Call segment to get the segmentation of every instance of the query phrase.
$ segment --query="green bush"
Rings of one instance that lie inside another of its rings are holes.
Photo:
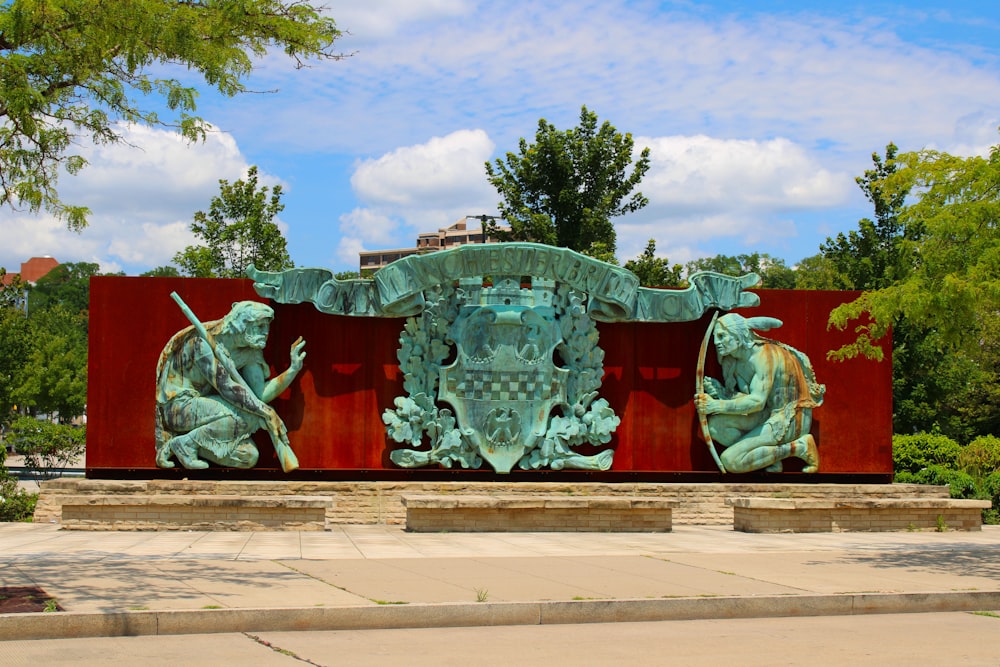
[[[48,479],[54,471],[63,469],[84,453],[86,445],[86,429],[39,420],[29,417],[20,417],[12,423],[8,437],[13,445],[16,452],[24,457],[24,466]]]
[[[946,436],[935,434],[922,433],[910,435],[893,435],[893,459],[894,471],[898,473],[907,472],[915,474],[926,468],[934,465],[949,468],[955,468],[957,459],[963,449],[957,442]]]
[[[1000,471],[996,471],[983,478],[980,487],[983,499],[991,499],[995,507],[1000,507]]]
[[[937,465],[931,465],[914,473],[908,472],[899,473],[895,477],[895,483],[908,483],[932,485],[948,485],[951,498],[978,498],[978,489],[975,479],[966,472]]]
[[[8,474],[6,468],[0,467],[0,522],[27,521],[31,519],[37,500],[37,494],[28,492],[18,487],[18,480]]]
[[[985,476],[980,485],[980,498],[991,500],[993,505],[992,509],[984,511],[983,516],[984,523],[994,525],[1000,524],[1000,470],[999,470]]]
[[[977,478],[986,477],[997,471],[1000,471],[1000,438],[989,435],[978,437],[962,449],[957,459],[957,466]]]

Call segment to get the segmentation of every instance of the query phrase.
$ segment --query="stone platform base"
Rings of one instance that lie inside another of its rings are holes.
[[[577,497],[600,496],[678,500],[672,514],[673,525],[733,525],[733,509],[725,504],[728,497],[791,499],[841,500],[903,498],[948,498],[948,487],[905,484],[844,484],[642,483],[609,484],[605,483],[439,482],[385,482],[218,481],[160,480],[132,481],[61,478],[43,482],[35,515],[35,522],[63,522],[63,505],[69,500],[79,504],[79,497],[208,496],[265,497],[312,496],[332,501],[326,509],[326,524],[379,524],[402,525],[406,520],[406,509],[402,503],[402,495],[497,495]]]
[[[468,495],[448,494],[444,495],[404,495],[401,500],[406,508],[406,529],[417,532],[670,532],[672,527],[672,511],[678,501],[658,498],[637,498],[606,496],[588,496]]]
[[[734,530],[753,533],[786,532],[837,532],[860,531],[872,532],[928,530],[944,531],[949,530],[980,531],[982,524],[982,510],[991,508],[991,501],[939,498],[869,499],[859,498],[851,500],[810,500],[763,498],[731,498],[726,501],[733,507]]]
[[[66,529],[81,530],[166,530],[237,531],[273,530],[320,531],[325,529],[326,513],[331,499],[322,497],[294,496],[163,495],[116,495],[65,496],[62,503],[61,522]]]

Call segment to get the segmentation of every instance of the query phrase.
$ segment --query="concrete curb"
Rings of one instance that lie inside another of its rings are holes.
[[[963,612],[1000,609],[1000,591],[969,591],[965,592],[883,593],[608,600],[547,601],[496,603],[446,603],[317,608],[253,608],[200,610],[0,614],[0,640],[14,640],[249,632],[343,630],[562,624],[686,620],[940,612]]]

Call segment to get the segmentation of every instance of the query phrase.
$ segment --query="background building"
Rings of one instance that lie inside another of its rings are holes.
[[[361,251],[360,256],[360,270],[363,276],[369,274],[403,257],[415,254],[434,251],[472,243],[493,243],[499,240],[485,235],[481,226],[477,229],[468,229],[467,219],[478,219],[481,223],[493,216],[467,216],[448,227],[440,229],[436,232],[419,233],[416,242],[416,247],[410,248],[369,251]]]
[[[21,264],[20,273],[7,273],[2,276],[2,281],[3,285],[9,285],[19,278],[24,281],[33,284],[42,277],[59,265],[58,261],[50,256],[45,256],[41,257],[33,257]]]

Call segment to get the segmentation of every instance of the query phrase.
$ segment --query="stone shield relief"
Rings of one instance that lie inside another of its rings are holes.
[[[420,316],[409,318],[401,336],[398,354],[407,396],[396,397],[393,407],[382,415],[391,439],[412,446],[391,451],[390,459],[404,468],[436,464],[446,467],[480,468],[485,460],[499,474],[514,469],[568,468],[609,470],[614,456],[612,448],[589,457],[574,451],[579,445],[607,445],[620,420],[605,400],[597,398],[603,374],[603,357],[595,324],[586,311],[586,295],[544,278],[498,277],[485,287],[481,278],[461,280],[458,287],[442,286],[432,294],[426,293],[427,305]]]

